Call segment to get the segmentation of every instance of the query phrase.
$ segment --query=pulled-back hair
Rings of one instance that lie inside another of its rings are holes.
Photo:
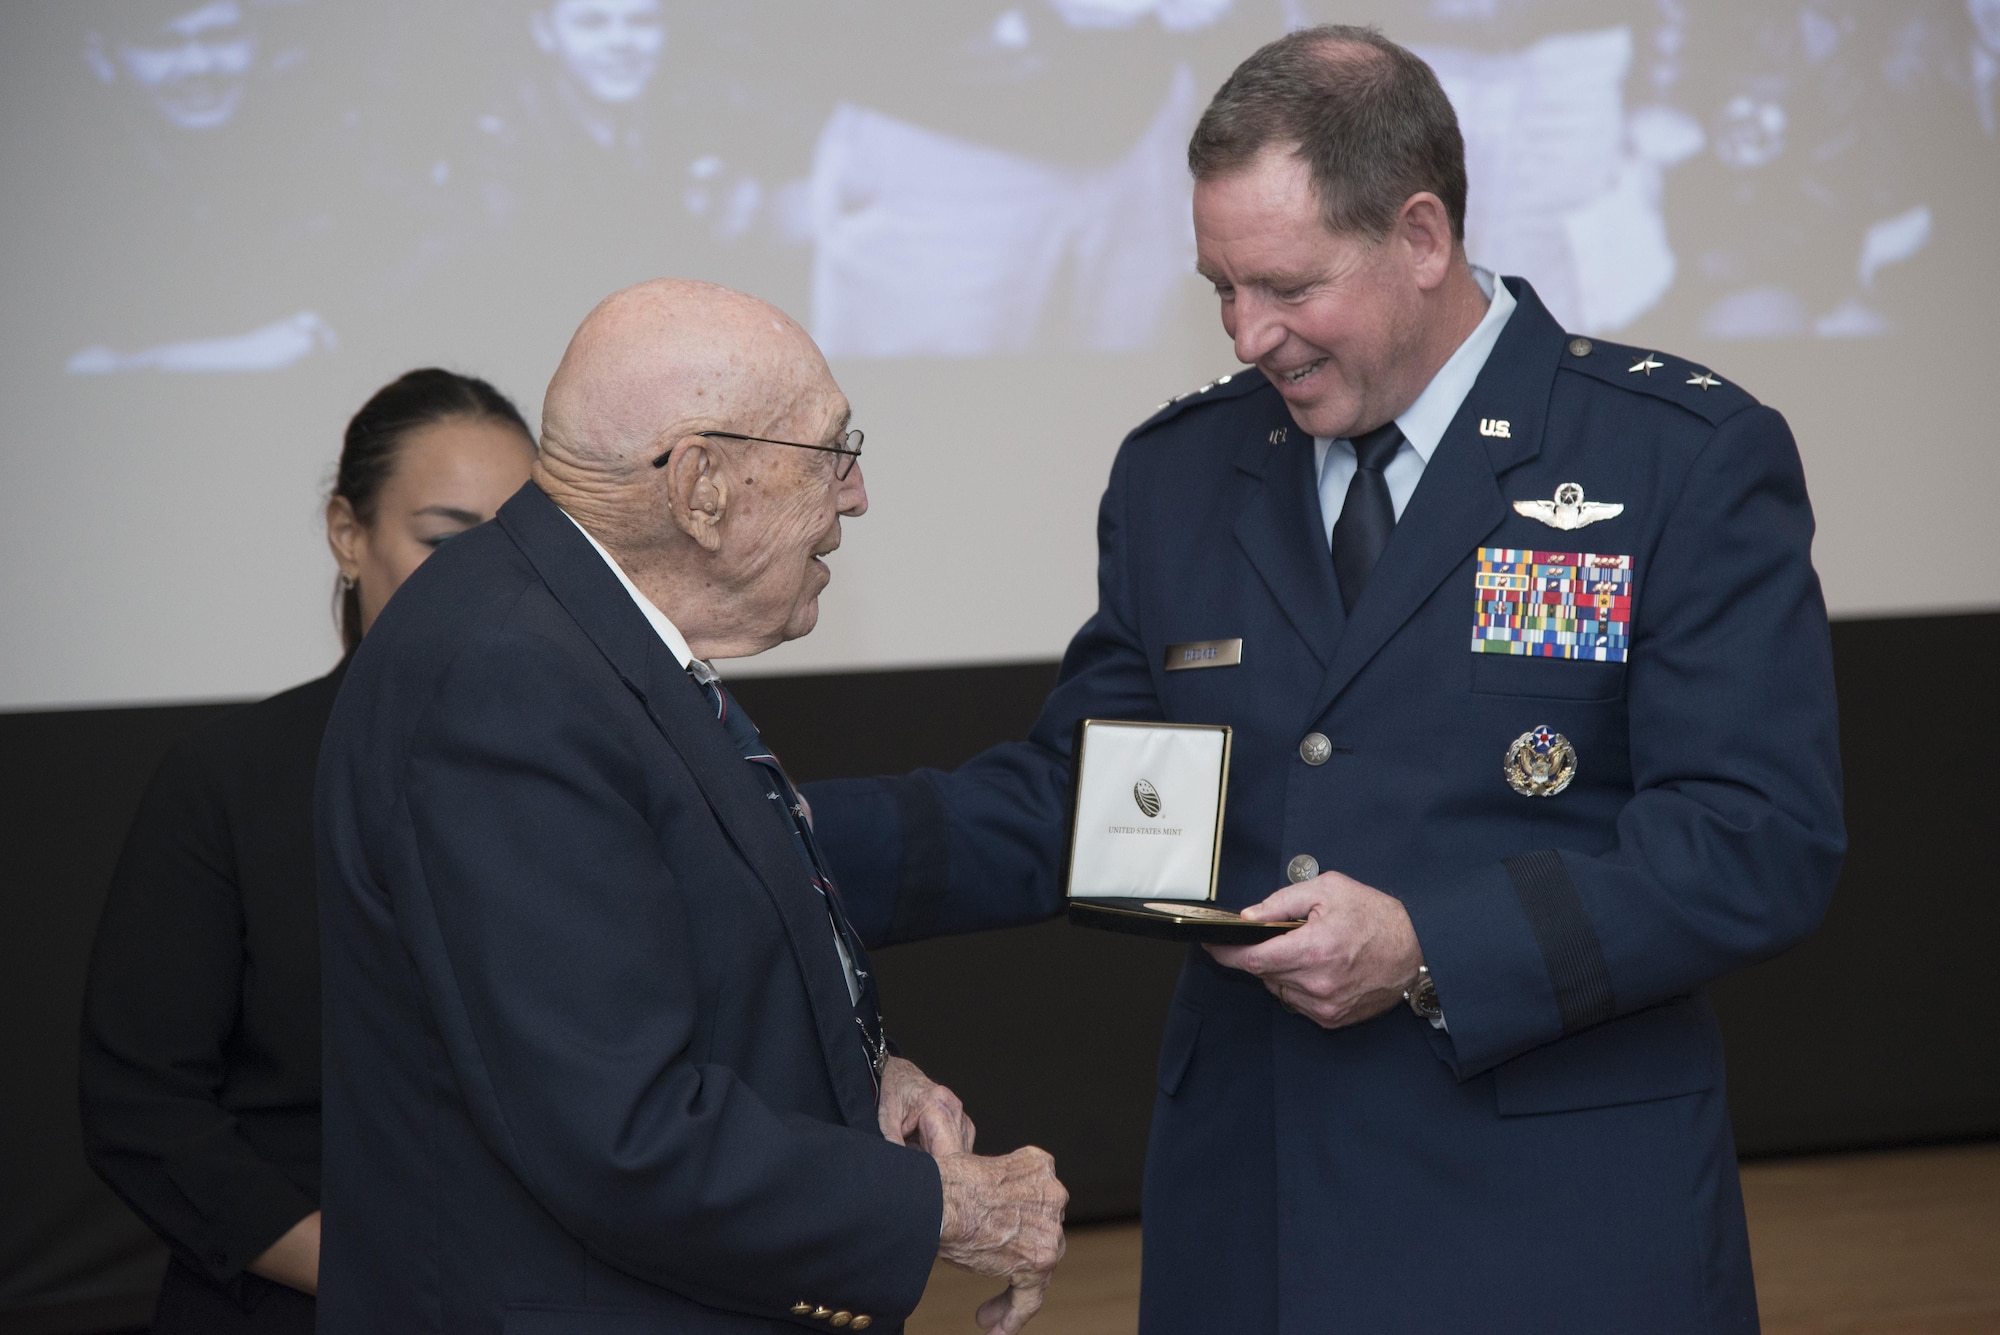
[[[1198,182],[1245,169],[1268,147],[1292,147],[1308,165],[1325,226],[1333,232],[1379,238],[1389,232],[1403,204],[1416,192],[1431,191],[1443,202],[1456,239],[1462,242],[1467,189],[1463,141],[1453,108],[1430,66],[1371,27],[1327,25],[1295,31],[1260,48],[1233,71],[1203,114],[1188,145],[1188,167]]]
[[[515,427],[532,443],[535,437],[513,402],[485,380],[432,367],[411,370],[378,390],[348,422],[331,496],[345,499],[364,528],[374,524],[381,492],[394,471],[402,445],[410,432],[442,421],[456,419],[488,420]],[[337,618],[345,650],[351,652],[360,643],[362,619],[358,591],[353,584],[343,584],[338,594]]]

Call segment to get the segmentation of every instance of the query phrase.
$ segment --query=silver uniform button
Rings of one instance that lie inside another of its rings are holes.
[[[1314,732],[1307,735],[1301,742],[1298,748],[1300,757],[1307,765],[1316,767],[1324,764],[1330,757],[1332,749],[1329,739],[1321,733]]]
[[[1287,874],[1291,882],[1299,883],[1314,879],[1321,871],[1316,859],[1311,854],[1300,854],[1291,859],[1287,867]]]
[[[1589,356],[1593,350],[1593,344],[1588,338],[1576,337],[1570,341],[1568,348],[1571,354],[1579,358]]]

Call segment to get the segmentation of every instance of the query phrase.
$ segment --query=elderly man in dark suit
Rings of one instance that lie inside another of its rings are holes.
[[[1218,900],[1250,917],[1306,924],[1261,945],[1190,949],[1166,1023],[1144,1193],[1143,1332],[1588,1332],[1754,1331],[1757,1313],[1708,982],[1797,942],[1824,913],[1845,844],[1828,627],[1810,556],[1812,518],[1797,450],[1781,417],[1705,366],[1564,331],[1523,281],[1473,269],[1462,245],[1466,182],[1458,121],[1429,67],[1369,29],[1299,31],[1254,54],[1218,92],[1190,144],[1198,257],[1245,370],[1165,406],[1124,442],[1101,506],[1098,613],[1076,635],[1034,735],[950,773],[823,784],[811,796],[864,933],[910,937],[1056,913],[1072,729],[1084,717],[1231,724],[1235,732]]]
[[[391,601],[352,664],[322,747],[317,802],[326,992],[324,1233],[320,1317],[324,1331],[602,1332],[900,1328],[938,1255],[1009,1281],[979,1318],[1010,1333],[1030,1317],[1061,1249],[1062,1192],[1042,1151],[978,1158],[956,1099],[888,1052],[867,961],[792,785],[704,659],[750,655],[812,630],[842,520],[867,508],[847,403],[805,332],[767,304],[705,284],[661,281],[613,295],[584,321],[549,387],[535,477],[486,525],[454,540]]]

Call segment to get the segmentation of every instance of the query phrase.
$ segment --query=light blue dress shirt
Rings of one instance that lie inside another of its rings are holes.
[[[1473,265],[1472,273],[1489,302],[1487,313],[1410,407],[1395,420],[1406,439],[1384,471],[1396,519],[1400,519],[1434,450],[1477,379],[1517,302],[1491,272]],[[1346,438],[1315,438],[1315,455],[1323,524],[1330,552],[1331,536],[1357,465],[1354,448]]]

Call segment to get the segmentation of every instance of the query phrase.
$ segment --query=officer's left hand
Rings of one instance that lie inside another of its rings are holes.
[[[1400,1003],[1424,958],[1408,914],[1399,900],[1332,870],[1309,881],[1282,888],[1262,902],[1244,909],[1241,916],[1254,921],[1305,919],[1304,925],[1276,938],[1250,946],[1204,946],[1218,962],[1258,976],[1284,1006],[1326,1028],[1341,1028],[1378,1015]]]
[[[885,1138],[897,1144],[908,1144],[913,1134],[919,1145],[934,1155],[956,1152],[970,1153],[974,1146],[976,1130],[957,1095],[948,1088],[930,1080],[914,1063],[899,1057],[890,1057],[883,1067],[878,1102],[878,1123]]]

